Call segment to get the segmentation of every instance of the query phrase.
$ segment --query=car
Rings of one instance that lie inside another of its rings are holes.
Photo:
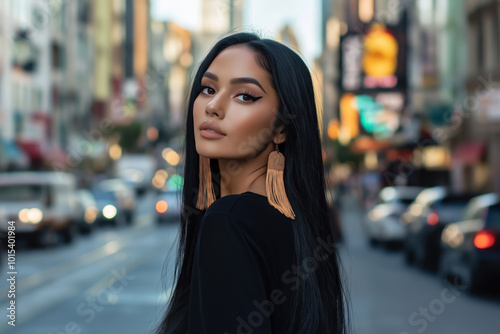
[[[158,223],[180,221],[180,206],[181,202],[182,190],[167,190],[161,192],[158,196],[155,206],[156,215],[156,219]]]
[[[75,214],[76,204],[75,194],[76,188],[76,180],[74,176],[68,173],[58,172],[9,172],[0,174],[0,210],[5,212],[7,219],[0,222],[0,229],[4,234],[8,228],[8,221],[15,221],[16,239],[20,242],[23,238],[30,244],[45,246],[53,245],[61,238],[64,243],[71,243],[77,234],[76,218]]]
[[[154,157],[146,154],[126,154],[116,161],[116,175],[117,177],[127,181],[131,184],[135,192],[138,197],[142,196],[152,189],[152,184],[151,184],[156,167],[156,163]]]
[[[80,232],[84,234],[88,234],[92,233],[95,229],[96,225],[95,223],[98,215],[98,211],[96,202],[92,193],[87,189],[78,189],[76,193],[77,205],[77,222]]]
[[[458,284],[462,284],[468,287],[468,291],[473,294],[486,292],[489,286],[497,290],[500,279],[500,199],[497,194],[491,193],[475,197],[469,202],[464,220],[450,224],[444,229],[441,235],[441,253],[439,267],[439,273],[441,277]]]
[[[425,270],[433,272],[438,269],[441,233],[446,225],[460,219],[463,215],[467,204],[474,194],[453,194],[449,188],[432,188],[424,190],[417,198],[414,204],[411,205],[403,218],[405,223],[406,235],[404,246],[405,260],[407,264],[415,264]],[[428,190],[432,192],[429,194],[423,193]],[[411,215],[409,220],[407,213]]]
[[[96,219],[99,224],[111,224],[116,226],[124,224],[131,225],[134,217],[136,202],[134,190],[130,188],[124,180],[119,178],[112,178],[99,181],[92,189],[92,193],[95,199],[98,211]]]
[[[413,186],[392,186],[381,189],[378,196],[378,204],[373,208],[367,212],[365,219],[364,229],[371,246],[381,243],[387,246],[401,246],[405,239],[406,230],[401,223],[400,216],[406,211],[408,207],[415,199],[424,188]]]

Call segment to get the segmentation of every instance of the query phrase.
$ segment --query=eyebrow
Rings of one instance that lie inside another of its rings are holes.
[[[259,87],[267,94],[267,93],[260,83],[255,79],[250,77],[238,77],[240,78],[235,78],[230,80],[230,84],[234,85],[248,83],[256,85]],[[202,77],[206,77],[215,81],[218,81],[218,76],[210,72],[205,72]]]

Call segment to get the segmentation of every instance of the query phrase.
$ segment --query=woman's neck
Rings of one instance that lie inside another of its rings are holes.
[[[265,160],[256,158],[253,160],[244,162],[244,163],[233,160],[219,159],[219,167],[221,175],[221,197],[233,194],[240,194],[249,191],[266,196],[266,185],[267,163],[267,159]]]

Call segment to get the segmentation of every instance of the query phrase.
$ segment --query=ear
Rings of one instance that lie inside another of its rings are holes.
[[[273,142],[276,144],[282,144],[286,139],[285,127],[282,124],[275,133],[274,135]]]

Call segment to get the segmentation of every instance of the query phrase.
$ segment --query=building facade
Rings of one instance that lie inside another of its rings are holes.
[[[464,14],[467,24],[467,68],[466,81],[467,93],[462,102],[462,111],[456,115],[457,123],[461,125],[460,136],[464,142],[458,148],[459,160],[456,166],[457,179],[464,179],[463,187],[468,189],[500,192],[500,65],[499,61],[500,57],[500,0],[465,0]]]

